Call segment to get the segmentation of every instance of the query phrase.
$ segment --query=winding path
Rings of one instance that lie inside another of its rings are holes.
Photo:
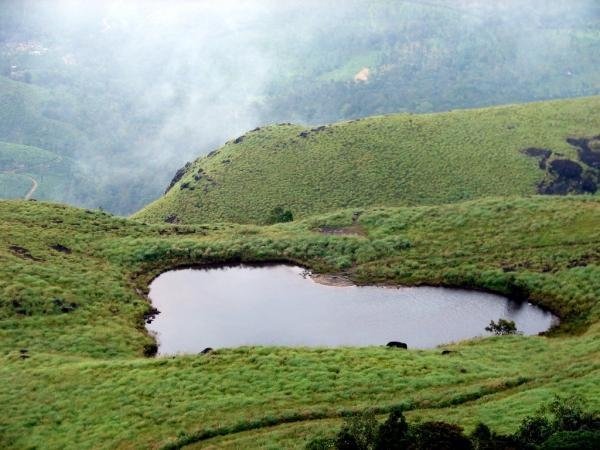
[[[28,175],[23,175],[26,177],[30,179],[32,183],[32,185],[28,192],[24,195],[24,200],[29,200],[38,188],[39,184],[32,176]],[[13,170],[1,171],[0,170],[0,174],[18,174],[17,170],[15,169],[11,169]]]
[[[29,176],[27,176],[32,182],[32,186],[30,189],[24,197],[25,200],[29,200],[38,188],[38,183],[33,177]]]

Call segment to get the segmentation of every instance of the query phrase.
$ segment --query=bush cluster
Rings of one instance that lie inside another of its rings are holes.
[[[575,397],[565,398],[556,397],[549,405],[543,407],[535,414],[524,419],[516,433],[509,435],[496,434],[486,425],[480,422],[471,434],[465,434],[462,428],[456,425],[443,422],[426,422],[418,424],[408,424],[401,409],[394,409],[385,421],[380,425],[372,412],[362,413],[347,418],[342,427],[334,438],[321,438],[313,440],[305,446],[309,450],[335,449],[340,450],[485,450],[524,450],[593,449],[600,448],[600,415],[585,410],[581,399]]]

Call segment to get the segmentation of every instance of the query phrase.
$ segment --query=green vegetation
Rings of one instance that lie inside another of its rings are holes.
[[[285,210],[283,207],[279,206],[272,210],[269,218],[268,223],[272,224],[289,222],[293,221],[293,213],[289,210]]]
[[[265,108],[267,118],[292,110],[295,120],[311,123],[321,123],[385,113],[446,111],[452,109],[598,94],[600,79],[597,69],[600,61],[595,49],[600,39],[597,5],[584,0],[565,7],[554,0],[524,2],[506,0],[500,4],[476,0],[460,4],[453,0],[403,1],[376,0],[369,2],[349,2],[346,10],[333,12],[330,20],[336,21],[336,33],[325,26],[309,34],[302,49],[304,58],[289,57],[281,70],[291,71],[289,83],[273,82]],[[363,68],[370,68],[370,76],[367,82],[354,82],[354,76]]]
[[[568,136],[593,137],[600,131],[600,96],[582,99],[548,102],[426,115],[391,115],[335,124],[310,130],[291,125],[271,126],[251,132],[227,144],[218,151],[189,165],[179,182],[163,197],[135,215],[142,220],[161,222],[173,214],[181,224],[223,221],[246,223],[266,223],[273,208],[284,204],[299,218],[336,209],[353,207],[437,204],[497,195],[530,195],[537,192],[538,184],[554,177],[549,170],[558,153],[578,162],[578,150],[566,142]],[[552,150],[546,169],[540,168],[540,158],[524,154],[523,150],[531,147]],[[586,169],[598,177],[597,170],[579,162]]]
[[[508,435],[546,449],[581,446],[599,438],[594,428],[580,426],[585,412],[575,403],[554,402],[548,410],[534,412],[558,393],[584,397],[593,412],[600,408],[600,153],[600,13],[596,0],[564,3],[543,0],[498,2],[437,0],[324,2],[253,9],[253,2],[223,7],[191,4],[164,6],[145,1],[126,6],[6,0],[0,9],[0,197],[52,199],[99,209],[88,210],[37,201],[1,200],[0,212],[0,448],[300,448],[311,442],[327,442],[341,426],[346,437],[410,436],[427,446],[442,435],[465,443],[463,432],[480,443]],[[483,289],[540,305],[559,315],[562,322],[543,336],[522,336],[504,319],[489,324],[494,336],[443,345],[443,349],[398,351],[383,347],[353,348],[240,347],[196,355],[150,358],[158,346],[143,324],[152,310],[146,296],[152,278],[174,267],[238,262],[291,262],[321,273],[341,274],[359,284],[433,285]],[[171,170],[257,123],[290,122],[255,129],[179,170],[164,196],[128,219],[111,216],[101,208],[126,215],[160,195]],[[430,113],[511,102],[554,99],[546,102]],[[344,419],[358,412],[362,419],[343,425]],[[376,422],[391,413],[381,430]]]
[[[388,113],[421,113],[522,102],[595,95],[600,94],[600,27],[597,1],[505,0],[501,2],[441,0],[347,0],[343,2],[278,2],[265,9],[247,1],[237,7],[173,4],[166,15],[159,3],[135,1],[130,8],[115,7],[105,1],[83,6],[49,1],[3,0],[0,12],[0,141],[38,147],[76,161],[85,171],[74,190],[53,189],[45,198],[129,215],[162,193],[170,175],[187,160],[214,149],[232,136],[263,123],[290,122],[313,125]],[[368,68],[368,80],[355,81],[356,74]],[[68,185],[72,177],[68,171],[57,182]],[[451,192],[454,197],[471,198],[471,192]],[[429,148],[426,142],[414,142],[422,152]],[[169,21],[148,19],[169,16]],[[226,22],[228,28],[214,26]]]
[[[500,318],[497,323],[492,320],[489,325],[486,329],[486,331],[491,332],[497,335],[508,335],[515,334],[518,332],[514,321],[504,319]]]
[[[40,199],[50,199],[59,197],[64,199],[73,198],[73,191],[77,190],[82,181],[82,177],[72,160],[61,157],[56,154],[40,148],[4,142],[0,142],[0,198],[22,198],[31,190],[34,179],[37,184],[33,197]]]
[[[328,436],[348,412],[372,409],[379,415],[401,406],[412,423],[442,420],[458,424],[470,433],[481,420],[498,433],[515,433],[521,420],[558,393],[580,394],[596,410],[600,405],[598,378],[600,295],[600,199],[590,196],[485,199],[448,205],[335,211],[329,214],[266,227],[251,225],[148,225],[97,212],[38,202],[0,201],[0,401],[4,413],[0,419],[0,447],[7,448],[35,447],[90,448],[99,446],[127,448],[177,446],[198,442],[223,447],[298,447],[315,438]],[[190,263],[290,260],[323,272],[343,272],[359,283],[389,283],[470,286],[528,299],[561,315],[562,323],[549,337],[497,336],[444,346],[456,352],[443,356],[440,350],[398,352],[381,347],[325,349],[311,348],[253,348],[219,349],[211,354],[152,359],[142,357],[153,341],[143,328],[143,316],[150,308],[143,295],[152,276],[170,268]],[[361,234],[324,234],[319,229],[342,229],[359,226]]]
[[[470,436],[466,436],[461,427],[444,422],[426,422],[414,425],[407,423],[401,409],[394,409],[385,421],[379,424],[374,414],[368,411],[348,417],[335,437],[330,439],[315,439],[305,447],[309,450],[323,450],[327,449],[348,450],[419,450],[442,449],[454,450],[535,449],[595,449],[600,442],[600,413],[586,411],[580,398],[556,397],[552,402],[538,411],[536,415],[527,417],[521,423],[517,432],[512,435],[503,435],[492,432],[487,425],[480,422]]]

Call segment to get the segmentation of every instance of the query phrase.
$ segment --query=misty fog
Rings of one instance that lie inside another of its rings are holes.
[[[600,5],[595,1],[407,1],[378,0],[330,1],[25,1],[3,0],[0,15],[0,71],[6,82],[0,84],[4,125],[0,127],[0,141],[38,146],[73,162],[71,184],[47,193],[45,197],[127,215],[161,194],[177,168],[254,127],[271,122],[319,123],[394,112],[422,112],[600,93],[599,54]]]

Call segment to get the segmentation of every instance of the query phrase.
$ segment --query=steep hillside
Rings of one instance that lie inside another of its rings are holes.
[[[592,408],[600,407],[598,379],[600,296],[600,199],[587,197],[535,197],[528,199],[488,199],[442,206],[367,209],[357,218],[350,209],[291,223],[265,227],[242,225],[147,225],[99,213],[39,202],[0,201],[0,401],[4,414],[0,415],[0,448],[158,448],[168,444],[173,448],[218,436],[215,445],[228,442],[235,448],[256,448],[261,441],[267,448],[299,448],[307,438],[330,431],[344,413],[375,407],[382,412],[402,404],[411,419],[451,420],[471,430],[480,419],[499,431],[513,432],[519,421],[557,393],[584,394]],[[276,260],[294,261],[325,273],[342,271],[357,282],[469,286],[518,295],[556,311],[563,322],[555,337],[493,337],[449,345],[457,353],[443,356],[440,350],[391,352],[381,347],[322,349],[298,348],[256,348],[220,349],[212,354],[146,359],[154,340],[143,330],[143,316],[150,308],[145,298],[148,282],[158,273],[184,264]],[[360,236],[322,232],[350,227],[361,227]]]
[[[178,172],[167,194],[134,216],[147,221],[189,223],[224,221],[244,223],[265,223],[274,208],[281,206],[300,218],[334,209],[352,207],[439,204],[496,195],[531,195],[539,192],[556,194],[596,192],[600,165],[597,141],[591,139],[600,133],[600,97],[586,98],[423,115],[400,115],[380,116],[308,129],[288,124],[274,125],[254,130],[228,143],[219,150],[188,165]]]

